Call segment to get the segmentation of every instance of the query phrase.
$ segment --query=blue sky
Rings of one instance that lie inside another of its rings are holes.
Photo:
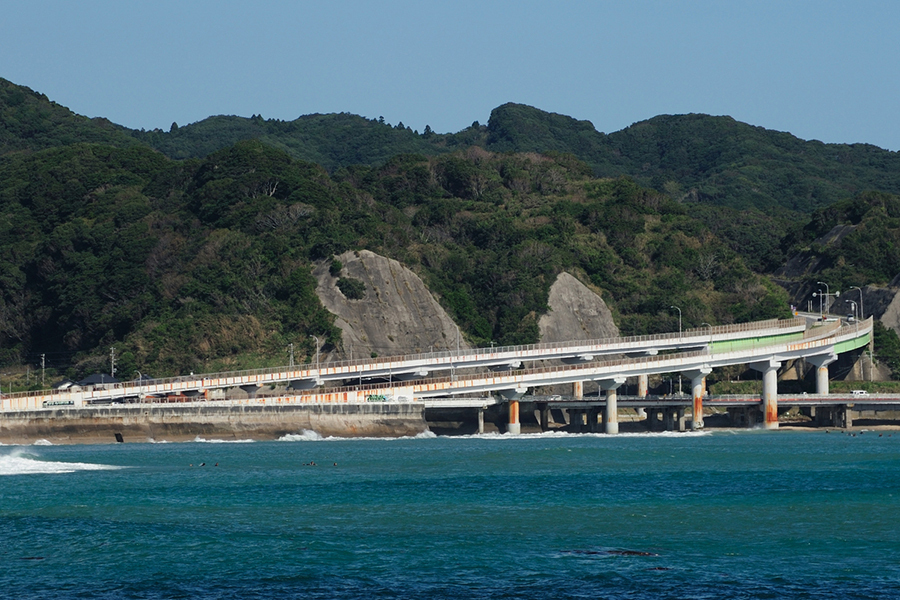
[[[863,142],[900,151],[900,41],[900,1],[667,2],[646,0],[595,2],[473,1],[227,1],[0,0],[0,77],[45,93],[49,98],[86,116],[103,116],[130,128],[167,129],[173,121],[183,125],[220,113],[291,120],[308,113],[348,112],[405,124],[420,131],[428,124],[437,132],[456,132],[477,120],[486,124],[492,109],[506,102],[517,102],[591,121],[599,131],[611,132],[659,114],[703,113],[732,116],[740,121],[827,142]]]

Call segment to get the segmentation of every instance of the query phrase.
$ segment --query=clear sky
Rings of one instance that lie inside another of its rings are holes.
[[[476,120],[486,124],[492,109],[509,101],[592,121],[597,130],[611,132],[659,114],[703,113],[732,116],[740,121],[827,142],[863,142],[900,151],[900,1],[670,1],[638,0],[604,1],[335,0],[316,2],[261,0],[250,1],[210,0],[0,0],[0,77],[36,90],[81,115],[106,117],[129,128],[168,129],[172,122],[184,125],[218,113],[290,120],[309,113],[348,112],[423,129],[427,123],[437,132],[456,132]]]

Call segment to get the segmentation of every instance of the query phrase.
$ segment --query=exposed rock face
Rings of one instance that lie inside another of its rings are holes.
[[[538,324],[542,342],[556,342],[593,339],[619,336],[619,331],[613,320],[610,310],[600,296],[596,294],[570,274],[563,272],[557,278],[550,290],[548,304],[550,311],[541,317]]]
[[[359,280],[365,285],[364,298],[350,300],[337,286],[338,278],[329,274],[329,261],[319,265],[313,272],[318,282],[317,293],[325,308],[337,316],[336,324],[343,332],[343,349],[334,355],[335,359],[368,357],[373,352],[380,356],[385,356],[444,350],[455,350],[458,342],[461,349],[470,347],[460,335],[456,325],[435,299],[418,276],[395,260],[386,258],[366,250],[356,252],[346,252],[338,257],[344,268],[339,276]]]

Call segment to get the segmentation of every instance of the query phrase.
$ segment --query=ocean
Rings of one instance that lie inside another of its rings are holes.
[[[697,433],[497,435],[392,439],[324,439],[308,431],[274,442],[137,444],[0,446],[0,598],[201,599],[293,598],[730,599],[900,599],[900,432],[722,430]]]

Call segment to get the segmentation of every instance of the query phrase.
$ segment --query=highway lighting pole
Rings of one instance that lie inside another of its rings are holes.
[[[858,322],[859,318],[857,311],[857,303],[854,301],[849,300],[845,300],[845,303],[850,303],[852,306],[854,318],[855,318]]]
[[[860,298],[860,302],[859,307],[860,305],[859,318],[861,319],[865,319],[864,307],[863,300],[863,294],[862,289],[858,286],[851,286],[851,290],[856,288],[859,292]]]
[[[676,306],[673,305],[669,307],[678,311],[679,317],[679,339],[682,335],[682,312],[680,308]]]
[[[679,341],[682,336],[682,312],[680,308],[673,305],[669,308],[677,309],[679,316]],[[681,374],[679,371],[679,384],[678,391],[680,397],[682,393],[682,387]]]
[[[319,344],[320,346],[319,338],[314,335],[309,336],[314,339],[315,339],[316,343],[316,377],[318,380],[319,374]]]
[[[829,312],[829,304],[830,300],[829,299],[831,295],[830,293],[830,289],[827,283],[821,282],[817,282],[818,285],[823,285],[826,287],[825,298],[825,313],[823,313],[823,316]],[[836,291],[835,296],[837,297],[840,293]]]

